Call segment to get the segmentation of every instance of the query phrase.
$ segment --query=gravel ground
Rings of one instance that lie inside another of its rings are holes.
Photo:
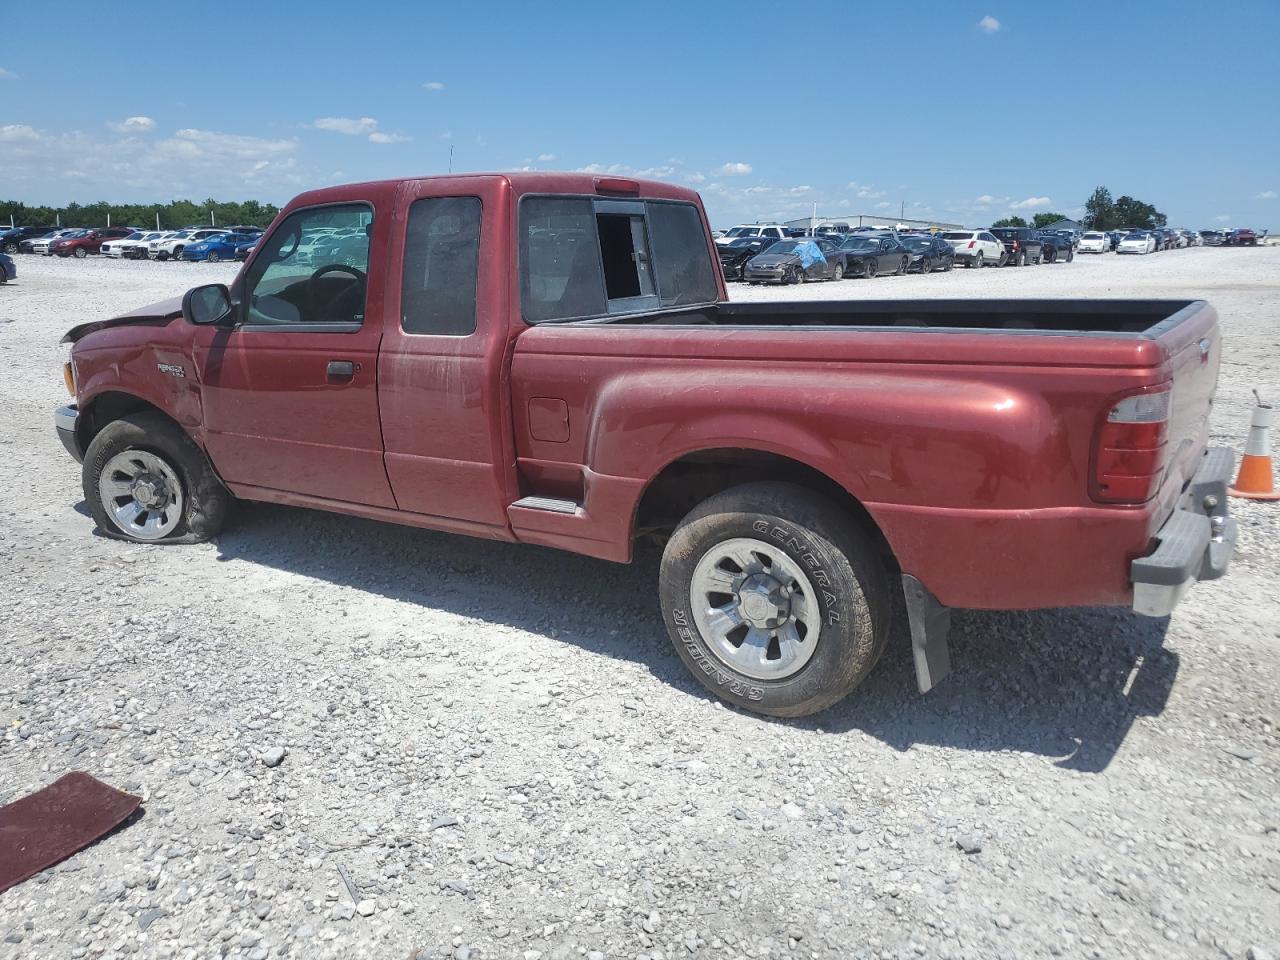
[[[96,537],[81,498],[78,470],[54,438],[49,412],[62,400],[57,339],[67,326],[181,292],[198,279],[230,279],[233,266],[47,260],[24,256],[19,283],[0,289],[0,486],[5,522],[0,530],[0,804],[80,769],[144,796],[145,813],[120,831],[0,897],[0,957],[614,958],[743,957],[1257,957],[1280,954],[1280,858],[1277,713],[1280,611],[1275,588],[1280,505],[1237,504],[1243,536],[1230,577],[1196,587],[1168,622],[1108,610],[956,614],[952,677],[926,698],[916,695],[902,626],[879,668],[847,702],[807,722],[776,722],[722,708],[686,674],[667,642],[655,605],[656,554],[629,567],[281,507],[244,505],[217,543],[164,549]],[[1280,248],[1078,258],[1073,264],[831,283],[779,290],[733,286],[734,298],[1114,296],[1206,296],[1219,307],[1229,339],[1213,439],[1241,448],[1253,388],[1280,399],[1275,321],[1280,304]]]

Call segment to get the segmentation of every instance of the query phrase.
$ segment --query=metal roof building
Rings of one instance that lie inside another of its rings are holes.
[[[963,225],[935,220],[925,220],[899,217],[895,217],[890,214],[853,214],[838,216],[819,216],[815,219],[808,217],[787,221],[783,224],[789,228],[808,229],[813,224],[822,224],[826,223],[843,224],[850,228],[862,226],[892,229],[937,229],[944,230],[963,229]]]

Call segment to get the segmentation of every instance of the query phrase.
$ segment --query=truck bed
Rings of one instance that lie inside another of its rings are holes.
[[[1124,335],[1155,339],[1198,312],[1201,301],[1175,300],[890,300],[882,301],[813,301],[725,303],[684,311],[667,311],[609,318],[593,322],[613,325],[819,328],[842,327],[854,329],[904,328],[965,331],[1033,332],[1066,335]]]

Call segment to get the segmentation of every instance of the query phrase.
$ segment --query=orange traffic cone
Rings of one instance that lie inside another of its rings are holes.
[[[1269,436],[1273,407],[1262,401],[1255,390],[1256,403],[1252,416],[1250,429],[1236,482],[1228,491],[1233,496],[1258,500],[1280,500],[1280,494],[1275,491]]]

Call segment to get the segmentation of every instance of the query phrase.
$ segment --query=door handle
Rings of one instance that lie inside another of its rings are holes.
[[[355,362],[343,360],[330,360],[327,365],[326,371],[328,379],[339,379],[348,380],[352,378],[358,367]]]

